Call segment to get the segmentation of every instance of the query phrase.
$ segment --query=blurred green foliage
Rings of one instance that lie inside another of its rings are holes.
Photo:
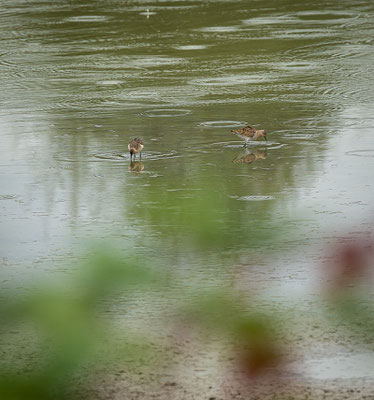
[[[3,343],[3,356],[0,365],[0,399],[68,399],[74,387],[71,380],[75,373],[88,364],[93,372],[104,365],[114,357],[121,357],[122,362],[126,362],[130,354],[129,362],[142,355],[147,343],[146,337],[134,337],[129,330],[121,333],[121,342],[116,341],[116,334],[109,318],[105,316],[105,302],[111,302],[117,296],[132,298],[140,291],[151,291],[159,282],[158,277],[134,260],[125,260],[105,249],[98,249],[89,261],[63,282],[44,284],[25,295],[17,295],[16,291],[12,291],[0,303],[0,314],[2,322],[0,333],[1,343],[7,338],[13,338],[7,343]],[[27,354],[22,354],[23,344],[26,344]]]
[[[160,348],[166,345],[165,341],[155,342],[151,336],[153,303],[160,303],[160,317],[166,325],[184,324],[190,329],[197,329],[202,340],[222,340],[230,344],[235,360],[247,377],[254,377],[280,362],[285,351],[280,343],[285,333],[281,327],[285,325],[284,314],[275,316],[256,306],[249,293],[239,291],[223,279],[219,280],[209,289],[195,277],[192,270],[187,282],[181,282],[177,272],[160,262],[156,256],[151,261],[133,256],[139,252],[121,252],[98,245],[90,251],[89,259],[62,279],[40,283],[39,287],[27,292],[9,288],[3,295],[0,304],[0,338],[2,356],[0,363],[0,398],[6,400],[61,400],[70,399],[84,379],[95,373],[104,373],[120,364],[133,373],[138,368],[161,367]],[[186,243],[190,241],[193,248],[213,251],[237,245],[259,250],[261,242],[272,243],[276,248],[282,229],[263,218],[264,223],[255,227],[248,223],[248,231],[240,237],[236,237],[226,231],[226,224],[235,222],[227,211],[227,199],[219,195],[214,187],[208,185],[193,198],[182,198],[174,193],[166,194],[169,207],[164,210],[139,210],[147,215],[145,220],[166,229],[159,240],[159,248],[177,232],[186,234]],[[352,299],[345,297],[338,301],[345,319],[354,324],[358,318],[372,320]],[[146,312],[139,319],[144,320],[140,328],[134,329],[139,314]],[[120,307],[112,308],[119,301]],[[370,330],[373,324],[365,324]]]
[[[0,309],[2,324],[0,332],[4,356],[0,364],[0,398],[6,400],[30,400],[69,399],[77,388],[78,377],[109,370],[119,363],[133,373],[138,366],[149,368],[153,360],[160,362],[155,356],[155,344],[149,342],[148,331],[152,328],[148,323],[141,332],[134,332],[130,323],[120,329],[114,322],[114,315],[107,312],[117,297],[121,299],[122,308],[126,310],[126,301],[133,303],[134,299],[152,295],[159,300],[165,295],[166,287],[173,288],[173,277],[160,271],[155,272],[132,259],[123,260],[117,252],[98,248],[86,264],[58,283],[43,284],[26,295],[17,295],[14,290],[1,302]],[[240,295],[227,289],[207,291],[199,286],[179,291],[179,300],[176,304],[177,315],[189,321],[188,326],[202,328],[215,337],[225,337],[229,341],[234,340],[240,348],[252,343],[252,348],[266,347],[274,338],[267,321],[261,314],[251,312]],[[169,318],[167,324],[177,324],[177,320]],[[156,347],[166,345],[160,343]]]

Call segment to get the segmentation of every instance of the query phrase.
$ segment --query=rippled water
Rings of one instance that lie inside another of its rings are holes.
[[[250,207],[238,210],[238,203],[230,203],[237,218],[228,229],[238,235],[258,218],[283,218],[292,216],[294,210],[307,208],[311,215],[309,230],[315,232],[326,228],[326,217],[317,212],[320,208],[343,213],[354,225],[363,216],[369,214],[373,191],[367,183],[372,162],[373,92],[371,81],[373,69],[373,7],[363,3],[327,2],[322,10],[312,1],[291,5],[286,2],[254,2],[251,7],[245,2],[209,2],[173,1],[157,4],[146,2],[121,3],[109,0],[104,10],[99,2],[70,5],[19,0],[4,2],[1,12],[2,34],[0,65],[2,108],[1,115],[2,167],[1,190],[3,228],[2,251],[5,257],[20,262],[60,252],[74,235],[81,238],[83,225],[89,227],[87,235],[106,237],[119,229],[124,236],[146,236],[148,220],[130,212],[133,204],[138,208],[152,196],[147,187],[162,192],[171,188],[197,186],[206,179],[215,179],[217,192],[228,198],[257,199]],[[268,130],[267,157],[255,162],[231,162],[240,156],[241,143],[229,130],[247,123]],[[129,175],[127,143],[134,136],[142,136],[145,143],[142,175]],[[330,223],[340,226],[347,223],[335,214]],[[357,209],[356,199],[368,204]],[[34,212],[46,212],[42,217],[34,216]],[[270,203],[257,200],[275,198]],[[351,179],[341,181],[347,173]]]
[[[7,278],[61,270],[78,258],[76,250],[82,241],[97,238],[110,240],[121,249],[135,249],[136,253],[151,258],[162,242],[159,258],[178,268],[204,270],[208,264],[224,260],[230,276],[232,264],[253,262],[241,238],[248,234],[256,236],[258,226],[271,222],[287,226],[304,244],[313,239],[339,236],[344,231],[366,231],[371,228],[374,197],[372,172],[374,168],[373,67],[374,7],[372,3],[358,1],[294,2],[274,0],[256,1],[116,1],[66,2],[3,0],[0,12],[1,31],[0,58],[1,101],[0,124],[1,148],[0,202],[2,270]],[[177,202],[196,198],[211,183],[214,194],[225,201],[226,230],[233,240],[231,248],[210,258],[198,253],[187,260],[185,235],[166,218]],[[229,131],[246,123],[268,130],[268,142],[256,142],[243,154],[243,143]],[[134,136],[141,136],[145,144],[141,162],[130,165],[127,144]],[[307,270],[309,261],[287,263],[288,270]],[[153,218],[154,211],[164,215],[165,219]],[[280,281],[286,289],[289,282],[286,278]],[[311,259],[319,258],[310,247]],[[212,268],[212,279],[219,279]],[[285,235],[284,242],[295,240]],[[269,238],[268,251],[273,247]]]

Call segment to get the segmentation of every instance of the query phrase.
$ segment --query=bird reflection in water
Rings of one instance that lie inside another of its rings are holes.
[[[129,171],[133,172],[138,173],[142,172],[144,169],[144,164],[140,161],[131,161],[129,167]]]
[[[256,161],[260,159],[264,159],[268,156],[266,150],[244,148],[233,160],[232,162],[235,163],[251,164]]]

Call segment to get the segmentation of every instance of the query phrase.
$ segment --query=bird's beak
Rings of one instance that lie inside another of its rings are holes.
[[[266,142],[267,140],[266,134],[265,133],[264,138]]]

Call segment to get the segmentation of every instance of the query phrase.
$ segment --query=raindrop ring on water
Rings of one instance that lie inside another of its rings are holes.
[[[361,150],[354,150],[346,152],[347,155],[350,155],[364,157],[374,157],[374,149],[365,149]]]
[[[216,121],[208,121],[200,123],[199,125],[204,127],[213,128],[229,128],[240,127],[244,125],[247,125],[247,122],[243,121],[237,121],[223,120],[220,120]]]
[[[65,18],[65,21],[72,22],[100,22],[108,20],[108,18],[107,16],[99,15],[84,15],[80,16],[76,16]]]
[[[242,196],[236,197],[238,196],[232,197],[235,198],[236,200],[243,201],[264,201],[273,200],[274,198],[273,196],[259,195],[249,195],[247,196]]]
[[[153,110],[148,110],[143,112],[142,114],[148,117],[173,117],[182,116],[186,115],[191,114],[191,110],[183,109],[155,109]]]

